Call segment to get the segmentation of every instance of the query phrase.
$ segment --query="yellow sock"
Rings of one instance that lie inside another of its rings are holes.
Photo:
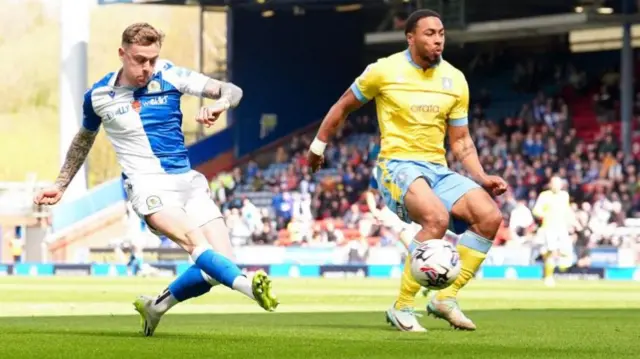
[[[461,271],[454,283],[448,287],[440,291],[436,295],[436,299],[441,300],[451,298],[456,298],[459,290],[465,286],[473,277],[485,259],[492,244],[491,241],[467,230],[462,236],[457,247],[460,256],[461,264]]]
[[[546,278],[553,277],[555,268],[555,263],[550,253],[544,256],[544,278]]]
[[[403,272],[401,280],[400,291],[395,304],[395,309],[401,309],[407,307],[415,307],[415,296],[420,291],[421,285],[415,281],[411,272],[411,255],[408,255],[406,258]]]

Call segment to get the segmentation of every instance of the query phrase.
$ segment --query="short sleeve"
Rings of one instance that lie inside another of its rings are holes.
[[[170,65],[165,65],[165,69],[163,71],[163,76],[164,80],[170,83],[182,93],[200,97],[202,96],[206,85],[209,80],[209,77],[197,72],[181,67]]]
[[[382,65],[380,61],[369,65],[363,72],[353,83],[350,88],[356,97],[360,102],[365,103],[371,100],[378,95],[382,78],[383,71],[381,70]]]
[[[454,106],[449,114],[449,126],[464,126],[468,125],[468,119],[469,97],[469,91],[468,84],[464,76],[461,76],[459,81],[461,81],[460,88],[461,88],[459,96]]]
[[[82,126],[86,129],[94,132],[98,130],[101,123],[101,119],[95,112],[93,107],[92,96],[92,90],[90,90],[85,93],[83,101],[83,119]]]

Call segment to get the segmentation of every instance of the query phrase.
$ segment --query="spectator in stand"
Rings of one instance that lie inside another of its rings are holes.
[[[355,203],[350,206],[350,208],[346,213],[344,217],[344,223],[347,228],[354,229],[358,227],[358,223],[363,220],[363,216],[358,205],[358,204]]]
[[[255,161],[251,160],[252,161],[249,161],[245,170],[244,177],[245,175],[245,180],[249,181],[255,177],[259,171],[259,167]],[[241,173],[240,169],[238,167],[237,171],[233,171],[236,172]]]
[[[243,221],[246,225],[248,229],[251,233],[257,233],[261,231],[263,225],[262,220],[262,216],[259,209],[248,199],[244,197],[243,204],[241,209],[241,213]]]
[[[526,200],[520,199],[510,213],[509,218],[509,229],[511,230],[512,234],[511,238],[514,245],[523,245],[531,240],[535,229],[535,222],[531,210],[527,205]]]
[[[587,79],[585,71],[579,71],[571,64],[569,64],[568,71],[568,82],[572,87],[578,94],[584,94],[587,86]]]
[[[334,222],[332,221],[328,221],[324,223],[326,227],[325,231],[326,237],[326,242],[331,244],[334,245],[341,245],[345,238],[343,232],[339,229],[336,228]]]
[[[230,238],[231,242],[234,247],[244,246],[251,243],[252,232],[247,224],[243,218],[239,209],[234,207],[233,209],[225,211],[225,221],[230,232]]]
[[[346,245],[348,250],[347,257],[347,263],[353,265],[362,265],[366,264],[367,259],[369,256],[369,246],[365,237],[362,236],[357,239],[349,241]]]
[[[597,117],[598,121],[601,123],[608,123],[614,121],[615,112],[614,107],[615,101],[607,86],[603,84],[600,89],[600,92],[594,96],[594,107]]]
[[[278,234],[276,230],[272,226],[270,222],[265,222],[262,227],[260,231],[254,234],[252,240],[253,244],[260,245],[274,245],[278,238]]]

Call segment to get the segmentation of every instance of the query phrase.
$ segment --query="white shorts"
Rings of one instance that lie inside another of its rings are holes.
[[[220,210],[215,204],[211,196],[207,180],[202,174],[194,170],[180,174],[160,174],[133,176],[125,180],[125,190],[134,210],[141,218],[160,211],[166,207],[182,208],[197,226],[202,226],[212,220],[222,217]]]
[[[545,228],[540,230],[542,236],[544,240],[544,245],[543,252],[553,252],[557,251],[561,256],[573,256],[573,244],[571,239],[567,230],[562,228],[558,229],[549,228]]]

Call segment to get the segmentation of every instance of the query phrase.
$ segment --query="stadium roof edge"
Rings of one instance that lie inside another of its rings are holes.
[[[460,30],[456,29],[448,30],[447,35],[448,41],[459,43],[504,40],[548,35],[561,34],[576,30],[592,29],[618,25],[622,26],[625,22],[634,23],[640,23],[640,14],[624,15],[609,15],[577,13],[562,14],[530,17],[526,18],[481,22],[468,24],[466,28]],[[386,32],[369,33],[365,35],[365,44],[372,45],[392,44],[406,41],[404,31],[390,31]]]
[[[333,6],[349,4],[374,5],[380,5],[385,4],[385,0],[270,0],[268,4],[260,3],[255,0],[98,0],[98,5],[125,4],[137,4],[160,5],[178,5],[201,6],[237,6],[241,7],[248,6],[262,7],[267,6],[283,6],[320,5]]]

